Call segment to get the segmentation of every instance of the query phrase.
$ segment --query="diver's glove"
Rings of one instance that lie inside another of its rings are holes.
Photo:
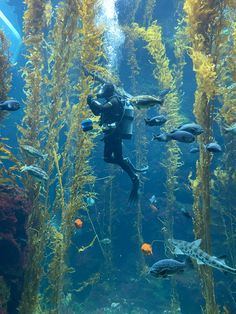
[[[87,97],[87,103],[90,107],[91,105],[94,100],[92,95],[90,93]]]
[[[134,205],[138,202],[139,190],[140,185],[139,178],[137,174],[135,174],[132,179],[132,183],[133,183],[131,192],[129,198],[129,205]]]

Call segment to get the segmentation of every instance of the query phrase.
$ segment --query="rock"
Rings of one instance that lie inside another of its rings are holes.
[[[18,313],[17,309],[21,295],[23,284],[24,269],[26,268],[26,257],[28,249],[27,244],[27,234],[26,229],[28,217],[31,211],[31,205],[24,190],[8,185],[0,185],[0,274],[10,290],[10,300],[7,305],[7,312],[13,314]],[[1,307],[1,299],[0,301],[0,309]]]

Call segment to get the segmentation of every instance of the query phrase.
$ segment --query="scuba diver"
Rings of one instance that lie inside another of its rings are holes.
[[[104,103],[94,99],[92,95],[88,95],[87,99],[87,103],[94,115],[100,115],[100,124],[102,127],[104,135],[103,142],[104,140],[104,160],[105,162],[119,165],[129,176],[132,182],[132,188],[129,199],[129,203],[133,204],[137,201],[140,183],[137,172],[147,172],[148,166],[141,169],[136,169],[128,158],[123,158],[122,143],[122,139],[127,139],[131,138],[132,134],[134,114],[133,106],[127,101],[116,95],[114,85],[110,83],[105,83],[100,91],[97,95],[98,100],[100,97],[106,101]]]

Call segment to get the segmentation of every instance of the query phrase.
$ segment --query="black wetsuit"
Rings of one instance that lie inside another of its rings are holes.
[[[129,176],[133,184],[133,188],[130,197],[130,201],[133,202],[137,197],[138,190],[139,186],[139,179],[133,168],[128,160],[123,158],[122,141],[122,133],[120,127],[120,123],[124,113],[123,105],[121,101],[117,96],[114,95],[108,98],[104,104],[100,104],[97,100],[92,100],[89,105],[92,112],[96,115],[101,115],[101,124],[104,128],[104,160],[105,162],[119,165]],[[106,125],[110,124],[115,123],[114,128],[112,127],[106,129]]]

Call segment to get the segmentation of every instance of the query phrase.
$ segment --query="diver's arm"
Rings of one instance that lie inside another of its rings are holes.
[[[101,106],[102,105],[98,102],[94,100],[93,100],[89,103],[88,104],[89,106],[94,115],[98,116],[101,112],[100,108]]]
[[[98,101],[88,96],[87,101],[88,104],[90,108],[94,115],[99,115],[101,113],[106,111],[106,110],[111,108],[112,106],[113,108],[113,103],[109,101],[104,104],[99,103]]]

